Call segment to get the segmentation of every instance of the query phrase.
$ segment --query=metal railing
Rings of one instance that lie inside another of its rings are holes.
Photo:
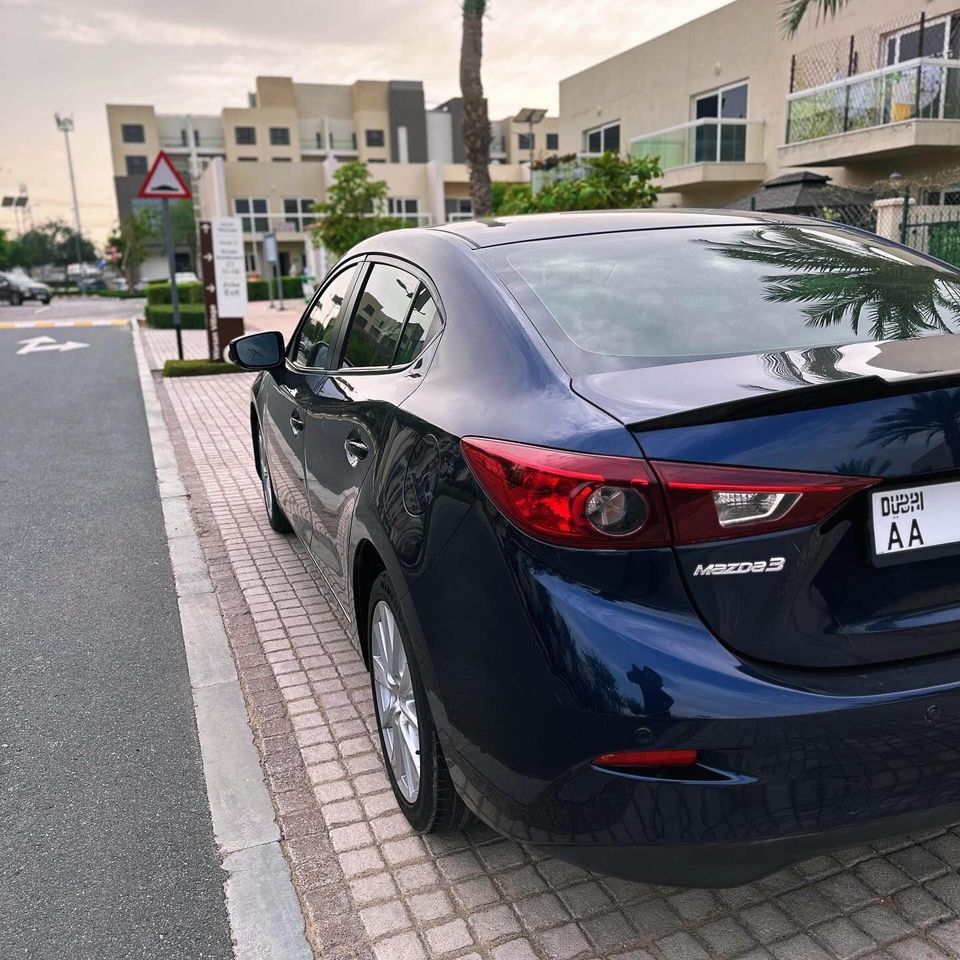
[[[960,119],[960,61],[924,57],[845,78],[787,95],[787,143],[796,143],[853,131],[918,119]]]
[[[755,163],[763,161],[763,122],[743,119],[703,118],[666,128],[630,139],[630,154],[635,157],[659,157],[660,165],[664,171],[680,167],[704,163]]]
[[[161,135],[158,137],[161,148],[190,150],[191,146],[185,130],[179,135]],[[202,137],[194,137],[194,150],[225,150],[225,141],[223,137],[200,136]]]
[[[494,136],[491,140],[489,151],[491,156],[506,156],[506,139],[502,136]]]

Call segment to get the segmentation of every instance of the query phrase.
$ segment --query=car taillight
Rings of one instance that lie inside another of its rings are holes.
[[[465,438],[460,442],[464,456],[479,484],[498,509],[520,529],[534,538],[558,545],[583,548],[632,549],[696,543],[756,535],[807,526],[823,521],[851,496],[878,483],[879,478],[826,475],[799,472],[658,461],[578,453],[484,438]]]
[[[878,483],[878,478],[812,474],[799,472],[666,462],[652,462],[651,466],[660,480],[671,517],[675,544],[686,544],[749,536],[806,526],[823,521],[854,494]]]
[[[641,459],[584,454],[483,438],[465,438],[460,442],[466,461],[486,494],[507,518],[530,536],[558,545],[583,548],[632,549],[669,545],[670,539],[668,522],[659,486],[647,463]]]

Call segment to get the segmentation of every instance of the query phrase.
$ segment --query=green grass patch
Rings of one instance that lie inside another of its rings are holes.
[[[203,376],[247,372],[232,363],[221,361],[213,361],[205,359],[170,359],[165,362],[162,375],[168,377]]]

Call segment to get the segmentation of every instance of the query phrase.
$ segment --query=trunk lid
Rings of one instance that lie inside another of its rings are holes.
[[[902,554],[878,560],[873,549],[871,496],[878,492],[960,479],[960,338],[946,336],[721,358],[576,377],[573,381],[575,391],[628,424],[648,459],[883,478],[877,488],[857,494],[821,523],[793,530],[675,548],[690,596],[707,624],[723,642],[747,656],[799,667],[854,667],[945,653],[960,648],[960,544],[941,546],[938,556]],[[951,492],[944,509],[952,513]]]

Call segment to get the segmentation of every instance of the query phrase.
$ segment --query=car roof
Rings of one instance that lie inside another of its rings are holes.
[[[481,248],[526,241],[611,232],[732,225],[742,225],[777,222],[810,222],[805,218],[738,211],[670,208],[666,209],[599,211],[584,211],[485,218],[435,226],[429,230],[455,235],[475,248]]]

